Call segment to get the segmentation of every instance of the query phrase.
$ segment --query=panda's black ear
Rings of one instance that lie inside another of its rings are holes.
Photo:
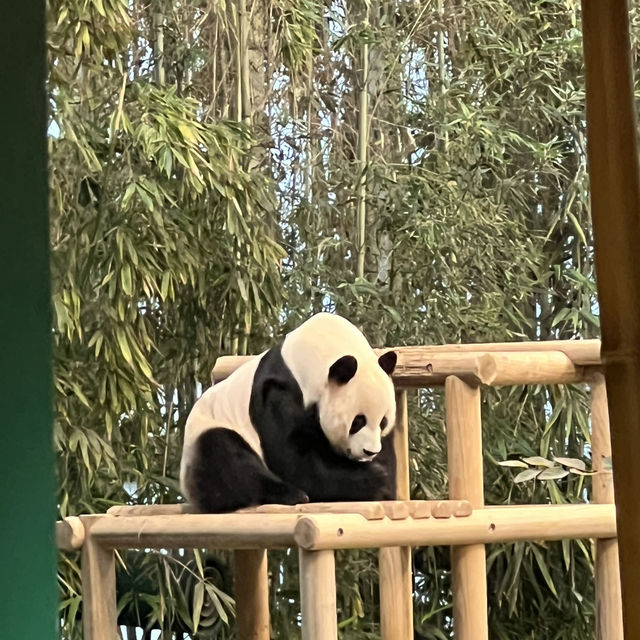
[[[379,357],[378,362],[380,366],[387,375],[391,376],[396,366],[397,362],[397,356],[396,352],[392,351],[388,351]]]
[[[332,364],[329,370],[329,380],[341,385],[346,383],[353,378],[357,370],[358,364],[355,357],[348,355],[340,358]]]

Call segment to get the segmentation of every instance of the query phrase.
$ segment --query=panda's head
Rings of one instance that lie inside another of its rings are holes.
[[[340,454],[359,461],[370,461],[380,452],[382,445],[381,440],[394,426],[396,412],[394,387],[390,377],[396,365],[398,355],[390,350],[378,358],[372,357],[360,362],[352,355],[342,356],[331,364],[323,391],[318,402],[319,420],[324,433],[335,450]]]

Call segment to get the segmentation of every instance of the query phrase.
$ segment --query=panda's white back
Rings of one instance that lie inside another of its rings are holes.
[[[263,455],[259,437],[252,424],[249,415],[249,407],[251,392],[256,370],[264,353],[248,361],[233,372],[229,377],[206,390],[194,405],[187,419],[185,429],[183,450],[180,469],[181,483],[184,488],[184,476],[192,456],[194,444],[203,432],[212,428],[227,428],[238,433],[262,459]]]

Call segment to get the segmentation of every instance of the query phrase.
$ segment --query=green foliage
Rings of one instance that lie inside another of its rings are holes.
[[[118,0],[50,0],[48,10],[52,248],[59,508],[61,515],[102,510],[115,503],[175,501],[183,423],[218,354],[258,352],[313,312],[333,309],[358,323],[375,345],[593,337],[599,333],[587,191],[579,3],[569,0],[534,2],[495,0],[355,3],[301,0],[129,3]],[[483,393],[486,499],[489,504],[582,502],[590,489],[587,395],[582,387],[486,389]],[[488,551],[491,638],[580,639],[595,636],[591,547],[577,543],[494,545]],[[121,623],[202,637],[231,637],[230,558],[223,553],[131,553],[125,555],[118,579]],[[446,496],[446,447],[442,393],[427,389],[410,395],[412,491],[416,499]],[[378,604],[375,553],[339,553],[338,607],[341,636],[350,639],[377,637]],[[431,547],[414,551],[416,637],[439,639],[452,637],[449,550]],[[273,634],[278,638],[300,637],[296,553],[271,554]],[[77,637],[81,600],[77,558],[66,554],[60,561],[63,637]],[[366,189],[365,274],[358,279],[357,194],[363,177]],[[368,163],[359,162],[360,98],[364,89],[368,99]],[[640,22],[635,2],[631,12],[635,53]],[[363,45],[369,48],[369,75],[362,75]]]

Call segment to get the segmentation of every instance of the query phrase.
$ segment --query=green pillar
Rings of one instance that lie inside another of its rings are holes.
[[[54,534],[55,506],[54,460],[52,444],[50,283],[47,195],[44,0],[4,3],[0,24],[0,244],[0,487],[0,637],[7,640],[52,640],[57,637],[56,624],[57,605]]]

